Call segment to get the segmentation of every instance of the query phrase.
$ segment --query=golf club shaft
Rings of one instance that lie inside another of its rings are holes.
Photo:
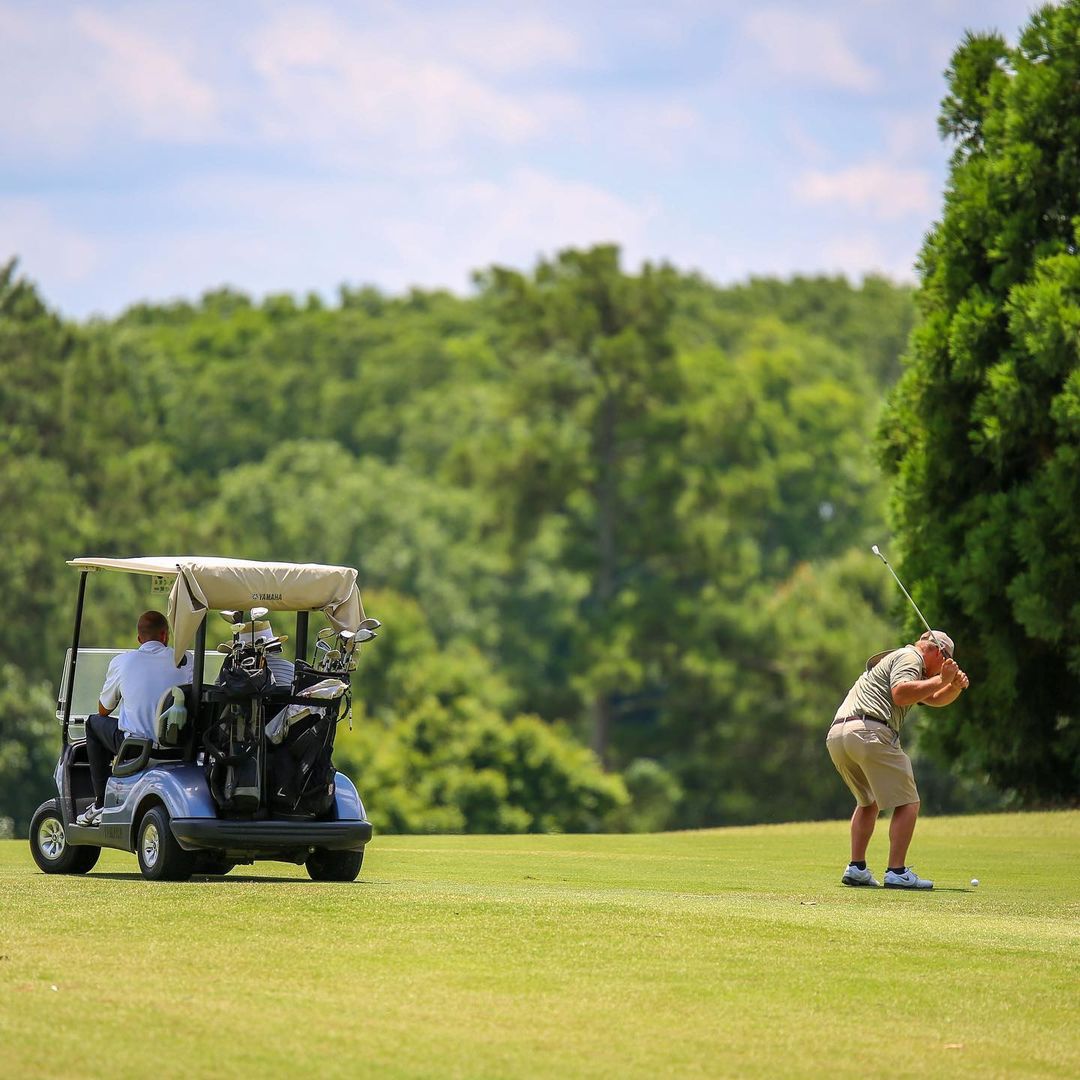
[[[931,628],[918,606],[910,595],[884,555],[880,550],[876,544],[872,548],[872,552],[879,557],[886,566],[896,582],[918,615],[920,619],[936,645],[938,644]]]

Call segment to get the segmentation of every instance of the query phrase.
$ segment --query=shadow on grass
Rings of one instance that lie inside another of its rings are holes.
[[[887,892],[892,894],[927,895],[947,892],[968,894],[973,893],[977,890],[972,887],[951,887],[935,885],[933,889],[920,889],[886,888],[882,887],[876,888],[861,887],[858,891],[872,893]],[[849,887],[840,886],[847,892],[855,891]]]
[[[308,878],[294,877],[263,876],[247,874],[214,875],[194,874],[191,878],[180,883],[188,885],[246,883],[287,884],[307,884],[314,885],[325,884],[370,885],[383,885],[387,882],[362,879],[352,882],[317,882]],[[87,874],[87,879],[141,882],[147,881],[141,873],[104,872]]]

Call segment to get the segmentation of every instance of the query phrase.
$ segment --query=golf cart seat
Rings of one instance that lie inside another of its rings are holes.
[[[126,735],[113,761],[112,776],[119,778],[127,777],[142,771],[151,764],[164,761],[180,761],[184,759],[185,751],[184,747],[164,747],[147,738]]]

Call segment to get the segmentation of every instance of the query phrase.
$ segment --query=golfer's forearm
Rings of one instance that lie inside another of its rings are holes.
[[[951,703],[959,696],[963,689],[959,684],[954,682],[936,693],[925,699],[923,703],[934,707],[939,707],[947,705]]]
[[[903,707],[928,701],[932,697],[950,688],[950,684],[943,684],[939,676],[935,676],[929,679],[902,683],[892,688],[891,693],[894,704],[898,707]]]

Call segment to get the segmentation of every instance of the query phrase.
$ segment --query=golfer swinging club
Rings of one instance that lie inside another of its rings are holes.
[[[841,880],[848,886],[878,886],[866,863],[866,851],[880,811],[893,809],[889,833],[890,855],[884,882],[886,888],[931,889],[934,882],[921,878],[905,863],[920,805],[909,756],[900,748],[899,733],[910,706],[919,703],[939,708],[951,704],[970,683],[953,658],[954,644],[949,635],[939,630],[928,630],[914,644],[873,656],[837,711],[827,737],[827,747],[833,763],[858,803],[851,820],[851,861]]]

